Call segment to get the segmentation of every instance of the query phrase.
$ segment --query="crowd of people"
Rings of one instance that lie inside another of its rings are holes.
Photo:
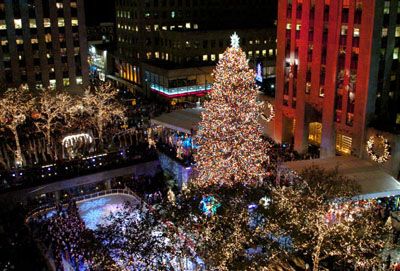
[[[70,201],[66,207],[58,204],[55,211],[50,218],[46,217],[50,214],[44,214],[43,217],[34,219],[30,225],[40,243],[43,243],[48,250],[51,259],[53,260],[56,270],[93,270],[96,265],[103,264],[112,264],[112,260],[103,246],[96,241],[92,233],[86,228],[84,223],[79,214],[75,201]]]

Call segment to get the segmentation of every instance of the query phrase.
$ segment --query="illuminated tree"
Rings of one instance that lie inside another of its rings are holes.
[[[120,103],[116,100],[117,90],[109,84],[103,84],[95,88],[95,92],[86,91],[82,99],[82,103],[81,108],[89,117],[85,120],[95,127],[98,134],[99,141],[101,148],[103,145],[103,136],[105,127],[110,124],[117,120],[121,121],[125,121],[125,114],[124,109]]]
[[[270,207],[266,210],[268,223],[264,229],[267,234],[272,234],[276,241],[288,240],[282,251],[291,251],[298,254],[305,255],[305,260],[311,259],[314,271],[319,270],[321,262],[331,261],[338,265],[342,264],[361,267],[368,270],[381,265],[381,252],[385,244],[387,232],[383,221],[376,216],[374,205],[366,202],[355,202],[350,199],[359,192],[357,185],[352,181],[339,176],[336,171],[326,172],[317,168],[311,168],[305,170],[301,175],[301,180],[289,187],[279,187],[272,190]]]
[[[235,33],[232,37],[232,46],[226,50],[219,62],[214,73],[214,82],[213,89],[210,95],[210,100],[204,103],[204,110],[199,128],[197,141],[200,147],[195,157],[197,164],[197,177],[195,181],[197,185],[203,187],[213,185],[231,186],[237,183],[256,184],[266,175],[262,163],[267,160],[266,145],[261,138],[262,133],[259,121],[262,111],[262,104],[256,102],[257,90],[254,71],[249,68],[245,53],[239,47],[238,37]]]
[[[117,212],[111,214],[107,219],[108,223],[99,226],[95,233],[97,237],[102,243],[106,245],[112,255],[116,257],[121,265],[128,270],[190,270],[186,267],[189,262],[193,262],[193,258],[189,247],[184,238],[180,236],[178,230],[159,219],[154,212],[149,210],[143,203],[138,202],[136,206],[131,203],[127,202],[123,208]]]
[[[14,151],[15,159],[15,166],[21,166],[25,164],[22,154],[20,139],[18,132],[18,127],[24,124],[32,109],[33,105],[33,101],[26,88],[20,87],[21,88],[6,91],[0,100],[0,125],[5,129],[9,130],[13,135],[16,146],[15,153]]]
[[[61,128],[64,126],[68,126],[68,116],[72,110],[73,101],[70,95],[66,93],[60,92],[56,92],[49,89],[42,89],[37,99],[37,103],[36,108],[38,112],[33,113],[32,116],[35,120],[34,125],[44,134],[47,145],[47,151],[50,155],[52,143],[51,135],[57,128]]]

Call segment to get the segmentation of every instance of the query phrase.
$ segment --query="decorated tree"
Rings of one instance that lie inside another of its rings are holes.
[[[317,168],[308,168],[301,175],[301,180],[288,187],[277,187],[272,190],[270,205],[266,210],[268,224],[262,229],[278,243],[284,252],[305,255],[305,260],[309,259],[314,271],[320,270],[321,263],[330,263],[350,265],[350,267],[361,267],[369,270],[382,265],[381,252],[385,244],[387,231],[383,220],[377,217],[374,203],[355,201],[351,199],[359,192],[358,186],[352,181],[342,177],[335,171],[327,172]],[[283,239],[287,241],[284,245]]]
[[[100,145],[102,148],[104,137],[103,139],[104,130],[107,125],[111,124],[115,121],[121,121],[121,122],[125,120],[125,114],[124,109],[120,103],[116,100],[117,90],[109,84],[103,84],[97,87],[96,87],[94,92],[86,91],[82,99],[82,104],[80,108],[88,115],[87,120],[97,131]]]
[[[197,176],[194,180],[198,186],[203,187],[214,185],[231,186],[238,183],[257,184],[265,175],[263,164],[267,158],[267,147],[261,138],[262,133],[259,120],[263,110],[263,104],[256,102],[257,90],[254,71],[249,68],[246,56],[239,46],[239,38],[235,33],[232,37],[231,47],[227,49],[219,61],[215,71],[213,89],[209,96],[210,100],[205,102],[198,133],[197,142],[200,147],[195,157],[197,164]]]
[[[66,93],[53,91],[50,89],[42,89],[37,99],[36,108],[37,112],[32,113],[32,117],[34,118],[36,127],[42,132],[45,138],[47,145],[47,152],[51,155],[52,139],[52,134],[57,128],[61,128],[64,126],[68,126],[69,120],[68,116],[72,113],[73,107],[73,100],[70,95]]]
[[[26,88],[20,87],[21,88],[6,91],[0,99],[0,125],[5,129],[9,130],[13,135],[16,147],[14,154],[15,156],[15,165],[20,166],[24,165],[24,161],[21,148],[20,139],[18,132],[18,128],[23,124],[24,124],[32,109],[33,105],[33,101],[31,96],[28,92]]]

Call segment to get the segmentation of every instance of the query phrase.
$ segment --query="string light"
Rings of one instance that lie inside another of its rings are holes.
[[[258,121],[263,109],[263,104],[257,103],[257,87],[255,83],[255,72],[249,68],[245,54],[240,47],[236,47],[238,40],[234,34],[232,40],[232,46],[225,51],[214,72],[214,81],[213,90],[210,94],[210,100],[205,102],[196,143],[201,145],[195,157],[197,164],[197,175],[194,181],[197,185],[204,187],[216,184],[230,186],[239,183],[255,184],[264,178],[266,172],[262,164],[267,158],[267,146],[262,139],[262,130]]]
[[[384,163],[388,161],[390,157],[390,150],[391,148],[389,142],[385,137],[381,135],[376,135],[378,136],[371,136],[367,142],[366,149],[367,152],[373,161],[380,163]],[[383,144],[383,154],[381,155],[377,155],[374,147],[376,146],[376,139],[379,139]]]

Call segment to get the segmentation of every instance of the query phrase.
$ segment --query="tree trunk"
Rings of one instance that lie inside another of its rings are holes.
[[[103,142],[103,125],[101,120],[99,117],[98,122],[98,129],[99,145],[99,149],[102,151],[104,149]]]
[[[318,271],[319,269],[320,255],[322,246],[324,239],[324,237],[319,235],[317,243],[314,249],[313,256],[312,254],[313,264],[313,271]]]
[[[17,131],[17,127],[12,127],[11,130],[14,136],[15,144],[16,142],[15,160],[15,164],[18,168],[18,166],[23,166],[24,164],[24,162],[22,156],[22,151],[21,149],[19,136]]]

